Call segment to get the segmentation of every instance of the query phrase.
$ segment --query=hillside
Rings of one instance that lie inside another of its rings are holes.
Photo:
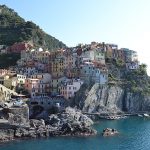
[[[16,42],[29,41],[33,41],[34,45],[39,47],[47,48],[50,50],[56,49],[59,48],[66,47],[66,45],[61,42],[54,37],[51,36],[47,34],[41,29],[37,25],[30,21],[27,21],[27,22],[22,18],[12,9],[11,9],[4,5],[0,5],[0,45],[8,45],[8,46],[13,44]]]

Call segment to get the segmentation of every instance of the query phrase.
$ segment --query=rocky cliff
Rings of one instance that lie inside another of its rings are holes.
[[[141,93],[135,93],[128,91],[127,90],[127,89],[117,85],[108,86],[104,86],[100,87],[98,84],[94,84],[94,85],[89,92],[85,100],[81,102],[83,103],[83,105],[82,110],[86,112],[96,112],[107,113],[111,112],[114,113],[123,111],[130,112],[146,111],[150,111],[150,96],[146,95],[142,95]]]
[[[67,107],[63,113],[57,114],[53,114],[49,116],[46,120],[40,119],[42,120],[31,119],[27,122],[29,122],[29,124],[27,127],[23,120],[22,124],[23,122],[25,126],[21,126],[23,125],[19,123],[14,125],[13,127],[10,121],[9,123],[9,120],[4,122],[4,118],[2,121],[0,118],[0,142],[3,142],[17,139],[30,138],[46,137],[53,136],[84,136],[95,135],[97,132],[91,126],[93,123],[93,121],[84,114],[82,114],[79,110],[68,107]],[[15,118],[13,117],[14,121],[16,122]],[[3,124],[2,122],[3,120]]]
[[[143,95],[142,93],[134,92],[129,91],[126,87],[123,87],[119,85],[111,85],[99,86],[99,84],[94,84],[92,88],[88,92],[88,94],[87,95],[87,91],[82,93],[82,94],[87,96],[83,96],[84,98],[85,99],[80,99],[80,105],[82,102],[82,105],[78,106],[85,112],[89,112],[89,113],[93,112],[108,113],[118,113],[123,111],[128,112],[148,111],[150,111],[150,96],[148,95]]]
[[[72,106],[76,106],[85,112],[90,112],[111,113],[128,112],[149,111],[150,111],[150,77],[147,75],[146,66],[145,64],[140,65],[138,70],[127,70],[125,66],[118,66],[115,61],[115,63],[112,61],[111,63],[107,63],[108,73],[108,83],[105,85],[100,85],[97,83],[93,84],[89,83],[83,84],[80,89],[76,94],[73,100],[72,101]]]

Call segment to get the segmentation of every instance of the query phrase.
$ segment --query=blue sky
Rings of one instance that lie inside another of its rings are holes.
[[[150,75],[150,50],[149,46],[150,34],[150,0],[0,0],[0,4],[5,4],[16,11],[21,16],[27,20],[31,20],[37,24],[46,32],[62,41],[69,46],[74,46],[80,43],[90,43],[91,41],[111,43],[118,44],[119,47],[126,47],[138,51],[140,62],[144,62],[149,66],[148,71]]]

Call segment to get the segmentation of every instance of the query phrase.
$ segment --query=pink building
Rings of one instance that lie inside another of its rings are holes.
[[[26,79],[25,84],[24,86],[27,91],[31,94],[31,97],[34,97],[37,92],[38,94],[39,84],[39,79],[33,79],[29,78],[31,79]]]
[[[6,75],[8,72],[8,70],[4,69],[0,69],[0,76]]]
[[[31,78],[27,78],[25,82],[25,86],[24,84],[25,89],[29,92],[32,98],[33,98],[46,95],[49,94],[50,94],[50,88],[51,78],[50,74],[46,73],[44,74],[42,74],[32,75]]]
[[[63,98],[70,99],[72,96],[73,98],[75,94],[80,88],[83,83],[83,81],[79,79],[73,79],[69,80],[69,79],[65,81],[60,85],[59,90],[61,95],[65,97]]]

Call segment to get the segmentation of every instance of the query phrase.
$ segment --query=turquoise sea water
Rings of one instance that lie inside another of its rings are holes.
[[[8,142],[10,143],[0,145],[0,150],[150,150],[150,119],[146,119],[138,117],[130,117],[130,118],[119,120],[115,120],[111,121],[105,120],[100,121],[100,123],[94,125],[98,132],[98,135],[89,137],[57,137],[45,139],[28,140],[20,141]],[[101,134],[102,130],[107,127],[114,128],[115,128],[120,132],[120,136],[110,137],[102,137]]]

